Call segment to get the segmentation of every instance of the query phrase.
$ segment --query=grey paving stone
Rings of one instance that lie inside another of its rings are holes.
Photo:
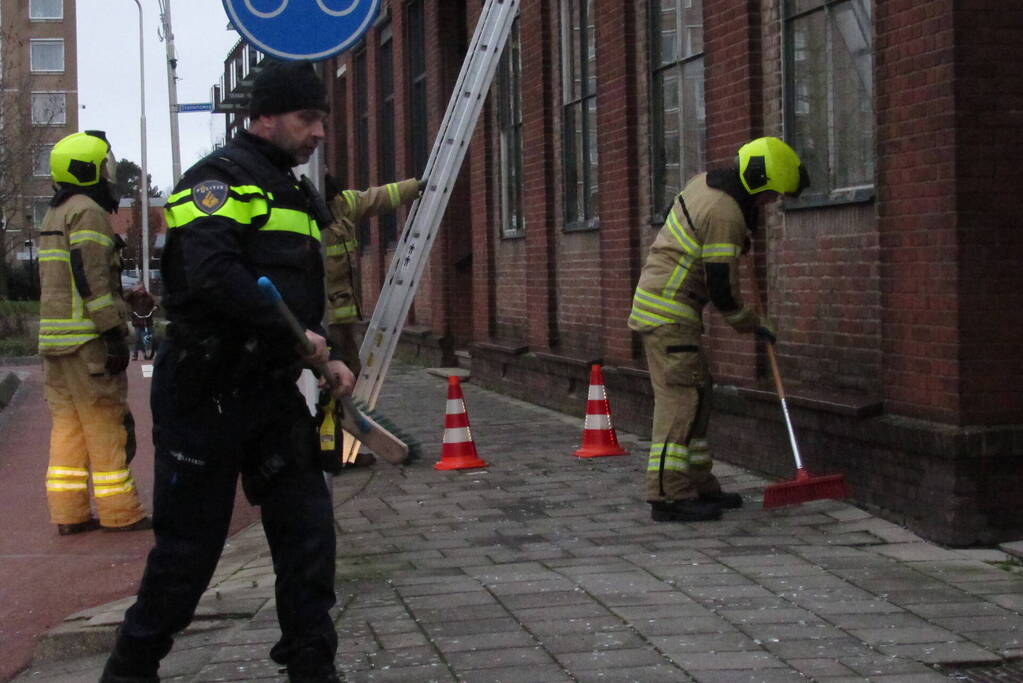
[[[669,654],[675,654],[709,652],[760,651],[760,645],[746,634],[735,631],[730,632],[706,634],[700,633],[651,637],[650,642],[660,651]]]
[[[449,653],[446,658],[449,664],[456,672],[495,668],[501,668],[523,666],[548,666],[555,663],[552,657],[539,647],[525,647],[521,648],[503,647],[495,650],[461,651]]]
[[[931,664],[952,663],[981,663],[1001,661],[1001,657],[973,643],[965,642],[941,642],[935,643],[901,644],[883,644],[876,646],[879,651],[901,657],[911,658],[917,661]]]
[[[631,668],[647,666],[656,666],[664,663],[666,658],[650,648],[632,648],[630,649],[615,649],[591,652],[573,653],[564,653],[555,656],[562,666],[573,672],[592,671],[605,671],[620,668]]]
[[[457,636],[442,636],[434,637],[432,642],[443,653],[484,650],[492,650],[504,647],[518,648],[535,646],[539,643],[526,631],[520,630],[495,633],[473,633]]]
[[[718,671],[740,671],[745,670],[760,671],[773,668],[787,668],[783,661],[765,651],[752,651],[754,652],[690,653],[669,654],[670,659],[686,671],[699,677],[699,672]]]
[[[521,666],[502,668],[490,668],[474,671],[459,671],[459,680],[465,683],[559,683],[577,680],[555,665],[539,666]]]
[[[666,664],[657,666],[618,669],[606,671],[583,671],[575,674],[575,680],[581,683],[677,683],[696,680],[674,665]]]

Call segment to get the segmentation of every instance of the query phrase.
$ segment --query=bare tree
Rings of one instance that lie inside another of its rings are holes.
[[[7,26],[0,30],[0,300],[7,297],[12,255],[31,235],[34,210],[30,189],[32,184],[44,180],[35,176],[47,176],[49,172],[48,151],[55,133],[51,124],[61,122],[66,115],[64,98],[40,96],[32,93],[31,75],[27,63],[27,37],[17,35]]]

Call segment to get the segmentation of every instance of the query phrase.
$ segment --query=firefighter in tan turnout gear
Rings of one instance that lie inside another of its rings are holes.
[[[739,494],[723,492],[714,474],[707,436],[711,405],[712,380],[701,344],[702,310],[711,301],[736,332],[753,333],[773,344],[774,332],[740,296],[738,262],[756,226],[758,207],[783,195],[796,196],[810,183],[798,156],[785,142],[771,136],[753,140],[739,149],[736,167],[703,173],[692,178],[677,197],[651,247],[637,286],[628,323],[632,330],[641,333],[654,393],[654,410],[650,451],[646,475],[646,492],[654,521],[702,521],[720,518],[722,508],[732,509],[743,505]]]
[[[151,522],[142,509],[127,460],[134,447],[133,423],[126,405],[128,356],[126,310],[120,287],[120,263],[108,214],[117,208],[112,176],[116,163],[104,134],[98,130],[72,134],[57,142],[50,155],[51,175],[56,191],[40,230],[39,264],[41,287],[39,346],[43,361],[46,397],[53,419],[46,487],[50,516],[62,536],[102,527],[112,530],[151,529]],[[90,474],[98,519],[92,516],[88,487]]]
[[[326,196],[335,221],[323,235],[327,299],[327,329],[332,345],[341,350],[343,360],[357,377],[361,369],[353,326],[363,316],[359,296],[357,259],[358,253],[357,224],[362,218],[391,212],[401,205],[412,201],[420,195],[420,181],[413,178],[359,191],[349,189],[340,191],[332,177],[328,175],[325,184]]]

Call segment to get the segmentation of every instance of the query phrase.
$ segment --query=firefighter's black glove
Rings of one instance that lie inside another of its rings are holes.
[[[336,198],[340,194],[341,190],[334,176],[328,173],[324,178],[324,199],[329,202]]]
[[[126,338],[119,327],[115,327],[102,333],[101,337],[106,345],[106,354],[105,369],[109,374],[114,375],[124,372],[129,363],[130,350]]]
[[[754,333],[757,338],[771,343],[772,345],[776,343],[777,339],[775,332],[768,324],[762,323],[761,325],[755,328]]]

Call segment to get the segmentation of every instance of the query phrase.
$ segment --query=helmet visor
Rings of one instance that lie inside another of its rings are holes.
[[[110,147],[108,150],[103,166],[101,177],[105,178],[111,186],[116,185],[117,181],[117,161]]]

